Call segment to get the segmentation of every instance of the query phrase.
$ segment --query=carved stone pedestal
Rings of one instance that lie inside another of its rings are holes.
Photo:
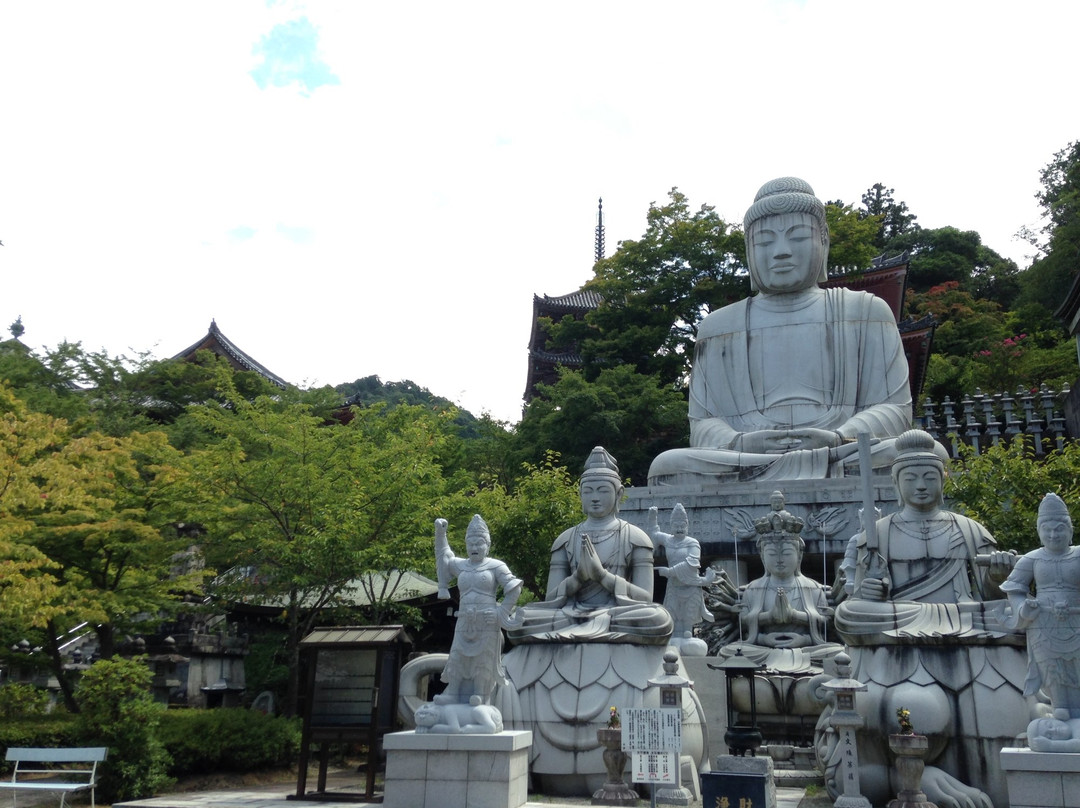
[[[1015,748],[1007,747],[1002,749],[1000,756],[1001,767],[1006,775],[1010,808],[1060,808],[1077,804],[1077,795],[1080,790],[1080,753],[1036,752],[1026,748]]]
[[[933,803],[929,802],[921,787],[921,783],[925,765],[924,759],[928,749],[928,740],[926,736],[914,734],[890,734],[889,739],[889,747],[895,756],[895,765],[901,787],[896,799],[889,802],[887,808],[937,808]]]
[[[388,808],[445,808],[449,806],[468,806],[472,808],[518,808],[526,803],[528,791],[528,760],[533,734],[527,731],[506,731],[498,734],[417,734],[413,732],[392,733],[384,736],[384,748],[387,755],[384,806]]]
[[[591,801],[593,805],[635,805],[639,798],[637,794],[625,781],[624,773],[628,757],[621,747],[622,730],[618,728],[603,728],[597,730],[597,739],[604,748],[603,758],[607,773],[607,781],[593,793]]]

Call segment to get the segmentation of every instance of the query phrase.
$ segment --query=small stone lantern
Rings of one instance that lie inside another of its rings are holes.
[[[660,709],[678,709],[682,718],[683,698],[684,690],[693,686],[693,682],[678,673],[678,654],[671,650],[664,653],[663,664],[664,674],[648,681],[648,687],[659,689]],[[681,748],[676,751],[674,785],[662,785],[654,790],[654,802],[686,806],[695,800],[693,793],[681,784]]]
[[[723,671],[725,676],[725,690],[727,706],[727,729],[723,737],[731,755],[742,757],[748,750],[752,756],[756,756],[756,750],[762,745],[763,737],[757,725],[756,702],[756,674],[764,667],[742,655],[741,649],[737,649],[736,654],[717,666],[708,666],[714,669]],[[733,683],[741,677],[748,680],[751,709],[750,724],[738,724],[738,715],[734,705]]]
[[[856,731],[866,723],[856,709],[856,693],[867,690],[867,685],[851,678],[850,656],[842,652],[834,657],[838,676],[820,686],[835,696],[834,712],[828,721],[837,734],[840,756],[836,778],[843,791],[834,804],[836,808],[871,808],[871,804],[860,792],[858,753],[856,742]]]

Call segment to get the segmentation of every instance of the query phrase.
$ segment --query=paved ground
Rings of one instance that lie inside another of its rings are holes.
[[[201,808],[298,808],[305,803],[294,799],[295,781],[256,786],[242,786],[235,789],[225,788],[203,791],[191,791],[168,794],[158,797],[115,804],[114,808]],[[363,793],[364,785],[360,775],[338,772],[328,778],[326,797],[306,803],[316,808],[364,808],[373,804],[357,800]],[[549,798],[531,793],[527,808],[580,808],[591,804],[590,799]],[[807,808],[812,807],[810,798],[804,800],[805,792],[802,788],[782,788],[777,788],[777,808]],[[334,794],[342,794],[343,800],[332,799]],[[648,806],[650,801],[644,798],[639,805]]]

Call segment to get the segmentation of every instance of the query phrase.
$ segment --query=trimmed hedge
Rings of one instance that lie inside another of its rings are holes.
[[[169,773],[174,776],[222,771],[241,772],[290,766],[297,760],[301,734],[299,720],[272,716],[242,708],[224,708],[208,710],[172,710],[165,714],[159,730],[159,736],[173,760]]]
[[[202,710],[170,710],[162,715],[156,734],[173,759],[168,773],[173,777],[222,771],[243,772],[290,766],[297,761],[300,742],[300,720],[265,715],[245,708]],[[77,716],[67,713],[56,713],[46,715],[0,721],[0,771],[11,771],[1,758],[8,747],[68,747],[85,745],[88,741],[79,734]]]
[[[12,765],[2,760],[3,755],[9,747],[69,747],[83,745],[79,738],[75,716],[70,713],[60,713],[6,719],[0,722],[0,771],[11,772]]]

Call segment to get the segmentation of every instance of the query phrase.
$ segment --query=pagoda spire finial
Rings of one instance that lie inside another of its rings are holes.
[[[595,234],[595,261],[598,262],[604,259],[605,255],[605,231],[603,221],[602,196],[599,200],[597,222]]]

